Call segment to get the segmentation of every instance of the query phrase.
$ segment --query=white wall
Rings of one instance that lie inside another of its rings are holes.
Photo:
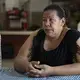
[[[5,4],[6,10],[12,9],[14,7],[21,8],[21,7],[24,3],[28,1],[29,0],[5,0]]]
[[[27,4],[29,2],[29,0],[19,0],[19,5],[21,9],[21,7],[24,5],[24,6],[27,6]],[[27,3],[26,3],[27,2]],[[26,3],[26,4],[25,3]]]
[[[31,12],[36,11],[41,11],[45,8],[44,7],[48,5],[50,0],[5,0],[5,4],[6,10],[12,9],[14,7],[20,8],[21,5],[25,3],[23,2],[29,1],[30,2],[29,7]]]
[[[19,0],[5,0],[5,6],[6,10],[10,10],[11,9],[14,7],[15,7],[19,8]]]
[[[30,0],[30,11],[33,12],[41,12],[44,8],[46,6],[49,4],[49,0]]]
[[[4,0],[0,0],[0,13],[4,12],[5,10],[5,6],[2,4],[4,4]]]
[[[49,4],[50,0],[5,0],[6,11],[7,10],[9,10],[13,8],[13,7],[17,7],[20,8],[22,4],[26,1],[30,2],[29,3],[29,8],[28,6],[29,10],[28,8],[29,14],[29,21],[31,25],[32,21],[32,12],[42,12],[45,7]]]
[[[33,15],[32,17],[33,14],[31,13],[36,12],[40,12],[41,13],[45,7],[49,4],[50,0],[30,0],[29,3],[30,3],[29,6],[29,24],[31,27],[33,20],[32,22]],[[33,17],[40,17],[36,15],[36,16]],[[39,21],[38,19],[37,21]]]

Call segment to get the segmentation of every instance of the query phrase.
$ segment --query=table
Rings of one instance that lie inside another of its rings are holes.
[[[16,72],[16,70],[15,72],[13,68],[2,68],[2,70],[0,72],[0,80],[80,80],[80,75],[66,76],[55,76],[51,77],[37,78],[30,78],[26,76],[28,75],[23,75]]]

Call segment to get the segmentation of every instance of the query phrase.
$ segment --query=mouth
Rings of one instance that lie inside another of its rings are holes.
[[[47,30],[53,30],[51,29],[44,29]]]
[[[45,29],[45,31],[53,31],[55,30],[49,29]]]

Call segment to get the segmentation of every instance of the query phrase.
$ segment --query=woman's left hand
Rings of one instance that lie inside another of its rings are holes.
[[[52,75],[51,72],[52,74],[52,67],[44,64],[43,65],[39,65],[39,66],[41,69],[42,70],[34,69],[36,70],[30,70],[30,73],[35,75],[33,77],[44,77]],[[35,65],[36,68],[39,67]],[[36,75],[37,75],[38,76],[36,76]]]

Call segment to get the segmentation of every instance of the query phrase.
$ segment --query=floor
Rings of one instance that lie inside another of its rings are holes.
[[[2,62],[2,66],[5,67],[13,67],[13,65],[14,59],[3,59]]]

